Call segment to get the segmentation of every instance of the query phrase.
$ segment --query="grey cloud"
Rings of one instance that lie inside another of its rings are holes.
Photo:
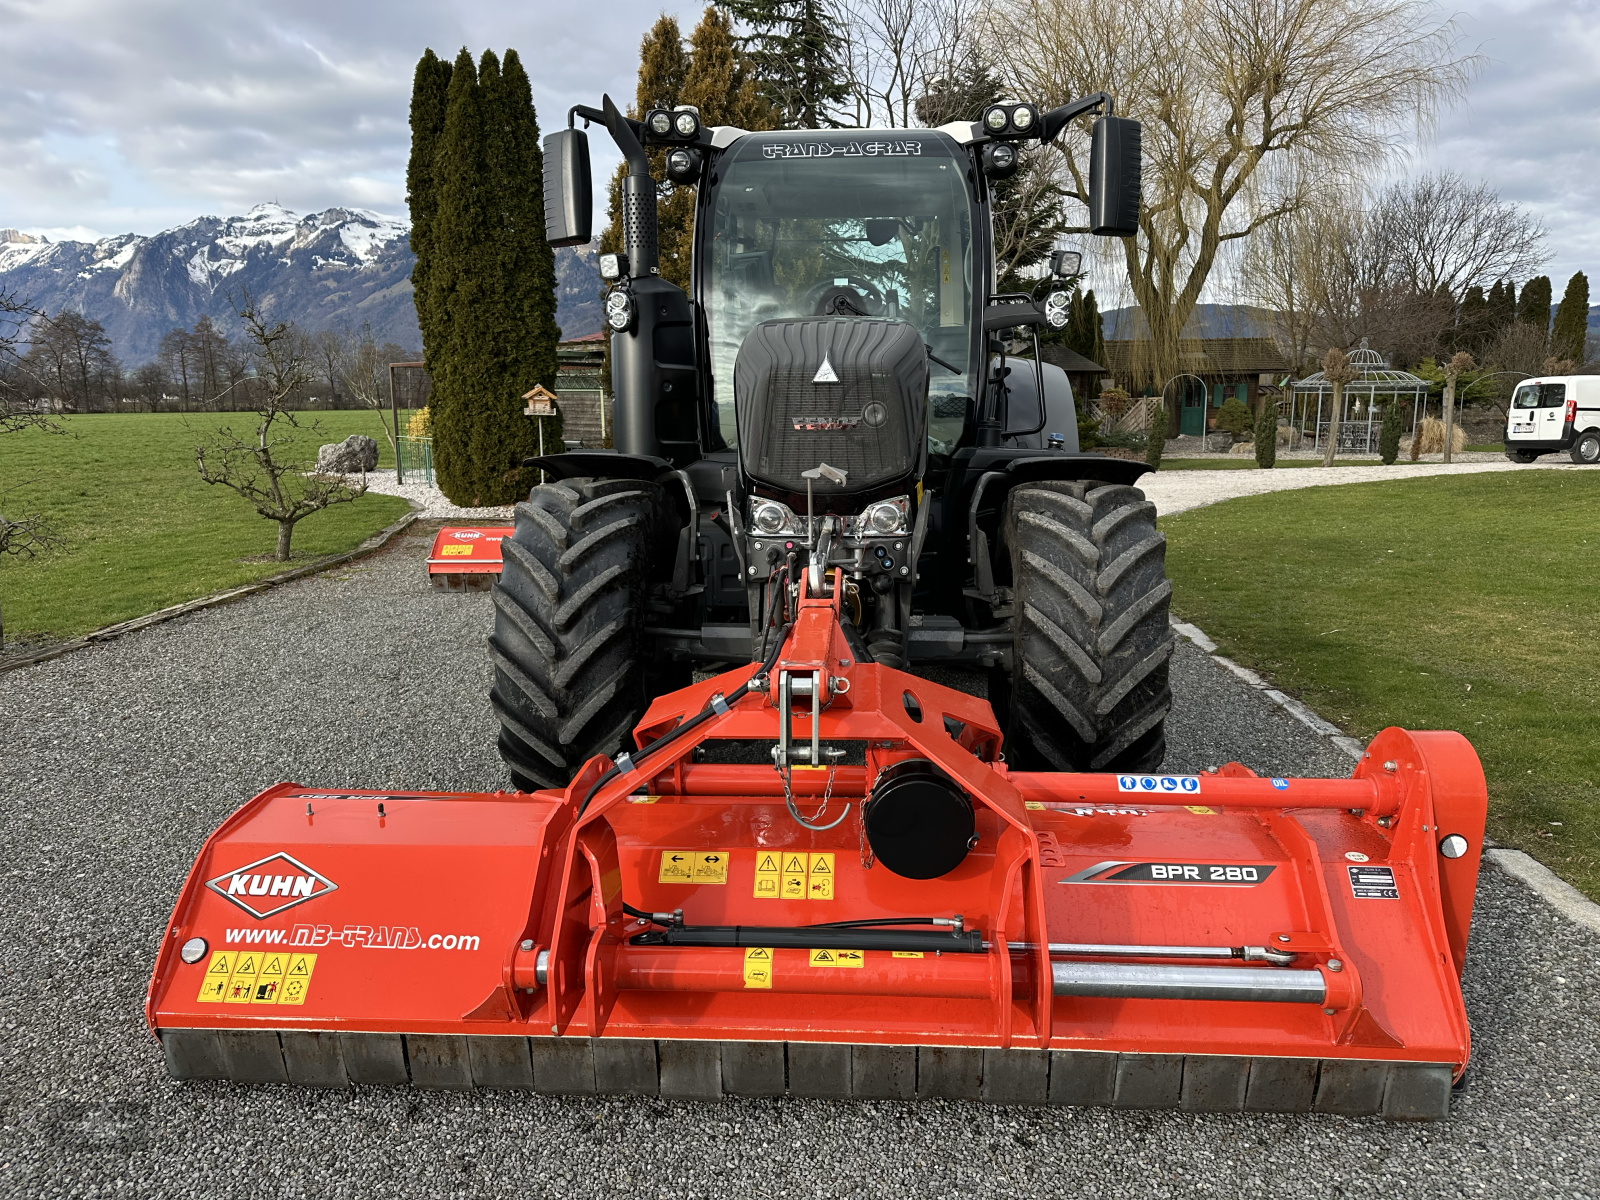
[[[380,5],[292,0],[270,6],[194,0],[53,0],[49,3],[0,0],[0,163],[0,224],[31,226],[89,225],[113,233],[134,213],[147,231],[207,211],[239,212],[264,199],[275,198],[301,211],[352,203],[401,213],[411,75],[424,45],[451,57],[464,43],[472,52],[516,46],[527,64],[544,126],[562,122],[567,104],[597,98],[602,87],[630,96],[638,41],[659,10],[657,3],[632,0],[584,9],[547,0],[529,5],[490,0],[451,6],[408,0]],[[81,139],[104,139],[110,150],[90,153]]]

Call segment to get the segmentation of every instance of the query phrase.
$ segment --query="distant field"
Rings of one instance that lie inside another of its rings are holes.
[[[32,560],[0,559],[0,594],[6,641],[48,642],[72,636],[282,571],[284,564],[239,560],[274,552],[277,527],[231,491],[201,482],[194,461],[194,443],[216,428],[230,425],[243,436],[254,427],[252,413],[87,415],[64,419],[65,436],[31,431],[0,437],[0,505],[7,512],[46,514],[64,546]],[[407,511],[402,499],[369,495],[310,516],[298,524],[292,544],[296,562],[348,550]],[[378,440],[381,465],[392,465],[392,454],[374,413],[344,411],[315,415],[321,431],[304,435],[304,454],[313,460],[318,446],[360,432]]]
[[[1536,471],[1427,478],[1288,491],[1230,501],[1163,518],[1175,611],[1203,628],[1229,656],[1261,671],[1330,720],[1365,740],[1386,726],[1459,730],[1474,742],[1489,782],[1491,835],[1530,853],[1595,898],[1600,898],[1600,596],[1600,470],[1589,472]]]

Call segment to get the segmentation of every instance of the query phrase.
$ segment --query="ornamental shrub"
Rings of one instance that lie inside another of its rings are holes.
[[[1259,469],[1272,469],[1275,465],[1277,442],[1277,403],[1264,397],[1261,402],[1261,410],[1255,424],[1254,443],[1255,458]]]
[[[1404,419],[1403,407],[1399,402],[1392,400],[1385,405],[1379,436],[1379,449],[1381,460],[1385,465],[1391,465],[1398,459]]]

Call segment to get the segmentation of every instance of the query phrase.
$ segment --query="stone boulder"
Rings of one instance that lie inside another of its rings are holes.
[[[374,438],[360,434],[352,434],[342,442],[322,445],[319,451],[316,463],[316,472],[322,474],[350,474],[375,471],[378,460],[378,447]]]
[[[1235,442],[1232,433],[1224,431],[1213,431],[1207,435],[1206,442],[1210,451],[1218,453],[1227,453]]]

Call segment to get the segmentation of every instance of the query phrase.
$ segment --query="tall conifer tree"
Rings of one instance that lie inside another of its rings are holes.
[[[1456,349],[1468,351],[1476,355],[1481,355],[1485,347],[1487,324],[1488,302],[1481,286],[1474,285],[1468,288],[1458,308],[1454,342]]]
[[[426,358],[431,358],[442,334],[434,313],[428,308],[429,289],[428,274],[433,265],[435,250],[433,231],[438,209],[434,162],[438,140],[443,130],[452,66],[439,58],[428,48],[416,67],[410,113],[412,144],[407,171],[407,197],[411,223],[410,244],[416,260],[412,272],[413,295]]]
[[[475,506],[511,503],[524,496],[535,474],[520,463],[537,448],[537,428],[522,413],[522,394],[537,384],[552,385],[555,375],[554,271],[542,224],[542,167],[536,119],[525,73],[512,51],[504,67],[493,53],[486,51],[476,69],[464,48],[452,69],[445,120],[434,159],[438,206],[433,235],[438,251],[428,276],[429,296],[425,303],[443,316],[444,338],[432,360],[435,457],[440,487],[455,503]],[[559,448],[559,431],[552,422],[545,438]]]
[[[1548,333],[1551,315],[1552,286],[1548,277],[1541,275],[1528,281],[1516,302],[1517,320]]]
[[[833,114],[850,96],[847,65],[848,49],[844,32],[849,23],[834,0],[727,0],[726,9],[752,32],[742,39],[763,93],[779,114],[780,126],[820,129],[839,125]]]
[[[1486,343],[1492,343],[1496,336],[1516,319],[1516,298],[1514,284],[1508,280],[1495,282],[1492,286],[1486,301],[1486,322],[1485,337]]]
[[[1551,335],[1551,354],[1558,359],[1567,359],[1577,364],[1585,362],[1589,303],[1589,284],[1584,272],[1577,272],[1569,279],[1562,299],[1555,313]]]

